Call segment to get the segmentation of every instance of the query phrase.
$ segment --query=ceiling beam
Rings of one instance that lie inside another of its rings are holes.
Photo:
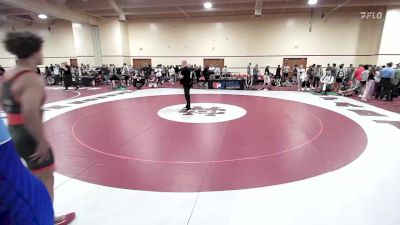
[[[118,6],[114,0],[109,0],[109,3],[113,9],[117,12],[119,16],[119,20],[123,21],[127,21],[126,16],[123,10]]]
[[[256,0],[255,6],[255,10],[254,15],[257,16],[262,16],[263,4],[264,0]]]
[[[4,25],[19,26],[17,27],[24,26],[28,26],[33,24],[33,22],[31,21],[22,20],[17,18],[8,16],[2,16],[4,15],[0,16],[0,22],[4,27]]]
[[[100,23],[99,19],[90,15],[70,10],[65,6],[49,4],[49,2],[45,0],[0,0],[0,2],[14,7],[19,8],[33,12],[38,14],[42,13],[53,17],[84,24],[99,25]]]
[[[126,14],[130,10],[139,10],[137,11],[151,10],[156,8],[163,9],[168,9],[177,5],[186,12],[190,12],[192,10],[203,10],[203,6],[197,2],[189,1],[181,2],[181,4],[172,4],[171,1],[147,1],[140,4],[136,1],[124,1],[123,10]],[[264,0],[263,9],[280,9],[288,7],[293,8],[309,8],[306,0],[299,0],[295,1],[287,0]],[[232,7],[236,10],[245,7],[251,7],[254,11],[255,2],[259,0],[230,0],[232,1],[220,2],[215,2],[214,4],[213,11],[217,10],[220,8],[227,8],[231,9]],[[79,0],[73,1],[66,3],[70,8],[79,10],[92,11],[92,12],[110,10],[109,5],[101,4],[102,1],[95,5],[91,4],[86,4]],[[400,5],[400,0],[352,0],[345,6],[377,6]],[[341,4],[336,0],[328,0],[318,3],[314,8],[329,7],[336,7]],[[345,0],[340,1],[344,2]]]
[[[187,18],[191,17],[181,8],[177,5],[176,6],[176,7],[182,14],[186,16],[186,18]]]

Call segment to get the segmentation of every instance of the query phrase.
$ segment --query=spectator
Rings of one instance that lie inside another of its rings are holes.
[[[149,88],[157,88],[158,86],[158,81],[157,77],[154,72],[151,72],[151,76],[150,74],[149,79],[148,83],[149,82],[148,84]]]
[[[347,68],[346,72],[346,76],[345,80],[346,82],[351,81],[353,80],[353,76],[355,71],[355,67],[354,69],[353,64],[349,64],[351,65]]]
[[[360,93],[359,97],[361,98],[364,93],[368,79],[370,71],[369,72],[370,66],[368,65],[364,65],[364,70],[361,75],[361,84]]]
[[[277,85],[277,86],[281,86],[281,68],[279,64],[276,70],[275,78]]]
[[[314,89],[318,89],[319,88],[320,80],[323,75],[323,71],[321,67],[321,65],[317,65],[314,77],[313,84]]]
[[[312,89],[315,89],[313,85],[315,76],[316,74],[316,64],[313,64],[310,69],[311,69],[308,79],[309,82]]]
[[[249,75],[250,77],[251,73],[251,63],[249,63],[247,67],[247,75]]]
[[[299,80],[298,75],[298,69],[299,71],[298,65],[295,65],[294,69],[293,70],[293,76],[292,80],[293,78],[293,83],[296,84],[298,84],[299,83],[298,78]]]
[[[200,80],[201,74],[202,69],[201,66],[198,66],[195,71],[196,75],[196,78],[197,82]]]
[[[339,70],[337,70],[337,75],[335,81],[334,88],[334,92],[338,92],[339,89],[341,85],[344,81],[345,80],[346,72],[344,68],[344,65],[343,64],[339,66]]]
[[[158,66],[157,64],[157,68],[155,68],[154,72],[156,76],[157,80],[157,85],[160,84],[161,86],[162,82],[162,67],[160,63]]]
[[[391,79],[392,89],[392,98],[397,98],[399,95],[400,94],[399,91],[400,85],[399,87],[400,81],[400,63],[398,63],[396,68],[395,70],[395,74],[393,78]]]
[[[369,75],[368,75],[366,87],[363,94],[361,98],[361,100],[366,101],[372,98],[373,93],[375,88],[375,82],[376,70],[376,66],[373,66],[369,72]]]
[[[331,75],[335,77],[335,81],[336,80],[338,71],[338,69],[336,65],[336,63],[333,63],[331,70]]]
[[[50,64],[49,68],[51,72],[52,74],[54,70],[54,68],[53,64]]]
[[[380,95],[379,99],[381,99],[382,100],[386,95],[386,101],[392,101],[393,99],[391,93],[392,86],[391,81],[391,79],[393,79],[395,75],[395,70],[392,68],[393,64],[392,62],[388,63],[387,64],[387,68],[382,69],[381,74],[380,72],[381,79],[380,84],[383,88],[382,92]]]
[[[258,76],[259,72],[258,64],[256,64],[253,69],[253,82],[254,80],[253,84],[257,84],[258,80]]]
[[[335,79],[333,75],[332,77],[331,70],[328,70],[324,76],[322,76],[321,83],[322,83],[322,87],[321,92],[325,94],[327,94],[328,91],[331,91],[332,87],[333,83],[334,85]]]
[[[265,76],[270,76],[271,74],[270,69],[270,65],[266,65],[266,67],[264,73]]]
[[[59,65],[57,64],[56,63],[54,69],[53,73],[55,81],[55,84],[60,84],[61,80],[61,71],[60,71],[61,69]]]
[[[110,81],[110,71],[108,66],[107,65],[103,65],[101,68],[101,70],[103,74],[105,80],[108,85]]]
[[[326,72],[333,70],[331,69],[333,68],[329,65],[331,64],[327,64]]]
[[[220,66],[219,68],[218,65],[214,70],[214,77],[213,75],[214,79],[219,79],[221,74]]]
[[[228,72],[227,66],[225,65],[222,70],[222,74],[223,76],[227,76]]]
[[[69,90],[68,89],[72,84],[72,77],[71,68],[68,64],[64,63],[62,64],[63,74],[63,78],[65,89],[65,90]]]
[[[176,80],[175,70],[173,66],[170,66],[169,71],[170,82],[173,84],[177,81]]]
[[[306,72],[303,66],[304,65],[300,65],[300,68],[298,70],[298,91],[301,91],[300,86],[307,77]]]
[[[339,91],[338,93],[342,95],[349,96],[347,95],[352,95],[355,93],[361,93],[361,89],[362,87],[361,83],[362,79],[362,74],[365,70],[364,66],[361,63],[358,68],[354,74],[354,82],[350,88],[344,91]]]
[[[283,68],[283,77],[285,81],[289,78],[289,75],[290,67],[286,62],[285,65]]]
[[[129,72],[129,68],[126,63],[123,64],[122,73],[125,83],[126,87],[129,87],[129,80],[130,76]]]
[[[5,70],[0,64],[0,78],[2,78],[5,71]]]

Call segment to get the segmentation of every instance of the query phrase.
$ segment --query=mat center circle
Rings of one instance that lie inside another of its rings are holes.
[[[158,111],[158,116],[164,119],[177,122],[188,123],[216,123],[234,120],[241,118],[245,116],[247,112],[246,110],[240,107],[234,105],[218,103],[196,103],[192,104],[192,108],[188,111],[184,108],[185,104],[174,105],[163,108]]]

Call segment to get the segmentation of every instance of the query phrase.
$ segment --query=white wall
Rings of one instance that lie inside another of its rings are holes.
[[[68,62],[72,59],[78,59],[78,63],[83,63],[93,65],[95,64],[94,57],[93,46],[90,27],[86,26],[73,25],[71,22],[61,20],[57,20],[55,24],[52,25],[49,32],[47,24],[34,24],[31,26],[24,26],[16,27],[14,31],[30,31],[42,37],[44,41],[43,49],[44,61],[45,65],[64,62]],[[0,46],[0,65],[7,67],[15,66],[15,61],[14,56],[10,54],[5,50],[2,44]],[[13,30],[8,27],[2,27],[0,30],[0,39],[3,40],[5,33]]]
[[[389,62],[399,63],[400,61],[400,8],[389,8],[387,12],[380,46],[379,53],[378,64],[381,65],[385,64]]]
[[[352,12],[334,13],[322,21],[318,14],[314,20],[312,32],[309,32],[309,14],[286,15],[282,16],[276,15],[265,16],[261,18],[241,17],[232,18],[184,19],[178,20],[143,22],[130,22],[129,31],[131,51],[131,57],[153,58],[153,64],[179,64],[184,57],[192,64],[202,64],[203,58],[208,57],[216,57],[225,58],[225,63],[236,70],[243,70],[249,62],[257,63],[261,65],[270,64],[274,66],[281,64],[284,57],[307,57],[309,63],[315,63],[325,65],[332,62],[349,64],[350,63],[376,63],[377,56],[356,56],[360,55],[372,55],[377,54],[384,20],[361,20],[359,10]]]
[[[72,32],[72,27],[70,22],[62,21],[60,20],[51,26],[51,30],[49,32],[47,24],[33,24],[32,26],[16,27],[14,31],[29,31],[39,35],[44,39],[43,51],[44,59],[44,64],[56,63],[65,62],[69,62],[69,58],[76,58],[76,53],[74,45],[74,40]],[[15,61],[14,57],[5,50],[3,45],[1,43],[0,52],[0,65],[7,67],[15,65]],[[0,37],[2,41],[5,33],[12,30],[8,27],[2,27],[0,30]]]
[[[125,62],[130,64],[133,58],[152,58],[153,65],[162,64],[176,65],[180,63],[182,59],[187,59],[190,64],[203,64],[203,58],[224,58],[225,62],[232,71],[244,71],[249,61],[262,67],[269,63],[272,67],[282,64],[283,57],[308,58],[308,64],[314,63],[325,65],[332,62],[349,64],[368,63],[375,64],[378,60],[377,53],[384,54],[400,54],[400,45],[397,39],[400,34],[399,29],[395,29],[400,21],[400,9],[390,9],[386,16],[386,20],[361,20],[359,10],[351,12],[334,12],[324,19],[319,19],[319,12],[315,13],[312,32],[309,32],[309,14],[298,14],[266,15],[261,18],[253,18],[249,16],[216,18],[180,19],[128,22],[113,21],[99,25],[99,36],[103,63],[121,65]],[[44,48],[45,64],[67,61],[71,58],[77,58],[79,63],[94,65],[94,54],[91,30],[88,26],[73,26],[71,22],[57,21],[52,27],[51,31],[47,30],[47,25],[35,25],[28,27],[16,28],[17,31],[27,30],[43,36],[45,43]],[[0,45],[0,65],[11,66],[15,63],[13,56],[9,54]],[[393,55],[379,56],[380,63],[390,60],[395,62],[399,55]],[[7,27],[0,27],[0,38],[11,29]],[[385,28],[382,35],[384,24]]]
[[[74,42],[75,49],[78,61],[78,63],[82,63],[87,64],[94,65],[95,63],[92,35],[91,27],[88,25],[84,25],[73,23],[72,22],[72,26]]]
[[[129,45],[128,28],[126,22],[116,21],[113,21],[106,23],[99,26],[100,40],[103,58],[103,64],[109,64],[122,65],[124,62],[129,63],[130,61],[129,55],[130,49]]]

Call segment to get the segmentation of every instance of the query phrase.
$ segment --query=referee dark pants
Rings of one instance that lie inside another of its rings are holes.
[[[383,89],[380,95],[380,99],[384,99],[383,98],[386,94],[386,100],[388,101],[392,99],[391,96],[391,87],[392,89],[391,79],[389,78],[381,78],[380,84],[383,88]]]
[[[190,90],[191,86],[189,85],[184,85],[184,92],[185,98],[187,103],[185,108],[188,109],[192,108],[191,107],[190,98]]]

